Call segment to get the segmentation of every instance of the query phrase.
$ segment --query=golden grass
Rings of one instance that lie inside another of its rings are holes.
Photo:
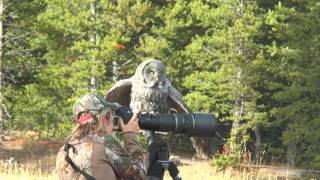
[[[250,170],[249,171],[245,169],[241,171],[236,170],[232,169],[228,169],[224,171],[216,171],[213,167],[208,164],[210,163],[203,161],[205,162],[194,162],[193,161],[191,165],[186,165],[180,166],[178,167],[180,174],[179,172],[180,178],[181,176],[183,180],[254,180],[258,179],[269,180],[278,179],[280,178],[276,175],[269,172],[263,172],[263,173],[258,171]],[[167,171],[165,174],[165,180],[170,180],[172,179]]]
[[[55,175],[56,174],[54,168],[54,156],[49,156],[51,157],[47,157],[40,160],[35,159],[31,159],[26,163],[19,163],[13,158],[11,158],[7,160],[0,160],[0,179],[13,180],[23,180],[27,179],[42,180],[46,180],[57,179]]]
[[[15,172],[17,171],[2,173],[0,173],[0,179],[7,180],[56,180],[57,178],[55,174],[53,173],[47,174],[37,170],[32,170],[32,169],[30,170],[26,170]]]
[[[183,180],[238,180],[236,179],[243,180],[264,179],[268,180],[279,179],[279,177],[270,173],[260,173],[256,171],[251,170],[246,170],[238,171],[230,169],[222,172],[218,172],[205,161],[200,161],[183,160],[183,165],[178,166],[180,173],[179,173]],[[54,168],[54,158],[47,158],[46,161],[50,161],[45,165],[40,161],[31,160],[26,165],[16,163],[14,160],[0,160],[0,179],[11,180],[50,180],[57,179],[56,174]],[[166,171],[164,180],[172,180],[167,171]],[[50,164],[52,166],[46,166]]]
[[[20,139],[7,141],[0,144],[0,180],[46,180],[57,179],[54,167],[56,154],[62,144],[57,142],[35,140],[30,138],[22,140]],[[285,176],[281,177],[264,169],[246,169],[240,170],[228,169],[224,171],[217,171],[211,166],[210,166],[208,161],[195,161],[188,159],[182,159],[182,164],[178,166],[180,172],[179,174],[183,180],[238,180],[252,180],[261,179],[265,180],[282,179],[290,179]],[[164,179],[167,180],[172,180],[167,171],[166,171]],[[11,157],[15,157],[17,159],[9,158]]]

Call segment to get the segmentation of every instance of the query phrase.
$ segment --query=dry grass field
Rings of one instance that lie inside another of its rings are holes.
[[[217,180],[234,180],[239,179],[243,180],[260,179],[269,179],[267,180],[280,179],[277,175],[269,173],[269,174],[264,173],[260,174],[256,172],[243,170],[244,171],[237,171],[230,169],[223,172],[217,172],[213,167],[209,166],[207,162],[195,162],[187,161],[191,164],[185,164],[178,167],[180,172],[180,176],[185,180]],[[35,162],[31,160],[26,164],[16,164],[14,161],[11,165],[9,161],[1,161],[0,179],[13,180],[28,180],[26,179],[35,180],[50,180],[57,179],[55,173],[54,168],[50,169],[43,169],[51,164],[53,166],[54,162],[53,158],[44,160],[47,164],[43,166],[44,161]],[[168,172],[166,172],[164,180],[169,180],[171,179]],[[4,164],[8,162],[10,164]],[[287,178],[281,178],[284,179],[289,179]]]
[[[191,162],[191,164],[179,166],[180,176],[185,180],[238,180],[236,179],[243,180],[248,180],[263,179],[268,180],[289,179],[293,179],[286,177],[279,177],[278,175],[270,173],[262,172],[250,171],[245,170],[241,171],[236,171],[231,169],[221,172],[217,172],[213,167],[209,166],[207,162]],[[30,163],[25,165],[20,165],[12,164],[6,167],[5,169],[1,169],[0,174],[0,179],[13,180],[28,180],[26,179],[35,180],[50,180],[57,179],[54,169],[50,170],[45,170],[41,167],[42,163],[34,164]],[[164,180],[170,180],[171,178],[166,171]],[[5,165],[2,160],[1,164],[1,168],[3,168]],[[50,160],[52,167],[54,162]]]
[[[57,142],[40,140],[35,140],[35,138],[29,138],[21,140],[21,139],[10,138],[5,141],[2,141],[0,145],[0,179],[9,180],[46,180],[57,179],[54,166],[56,153],[61,146],[61,143]],[[181,163],[178,167],[181,176],[183,180],[220,180],[218,179],[227,180],[253,180],[260,179],[267,180],[290,179],[301,179],[299,178],[295,178],[284,172],[280,173],[276,173],[265,168],[242,168],[241,170],[229,169],[222,171],[217,171],[211,166],[210,166],[208,161],[192,160],[189,158],[182,158]],[[165,180],[172,179],[167,171],[165,174]],[[315,178],[303,178],[306,179],[317,179]]]

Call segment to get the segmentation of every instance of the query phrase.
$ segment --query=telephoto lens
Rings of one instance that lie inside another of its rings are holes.
[[[211,137],[215,135],[217,129],[218,123],[216,118],[212,115],[208,113],[184,113],[164,114],[160,114],[138,113],[139,124],[139,128],[152,131],[169,132],[180,134],[184,134],[188,136],[199,137]],[[122,118],[126,124],[129,121],[133,114],[130,108],[124,107],[119,107],[115,112],[116,115],[122,117]]]

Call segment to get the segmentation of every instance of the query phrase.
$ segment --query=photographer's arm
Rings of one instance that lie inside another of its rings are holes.
[[[132,171],[132,175],[130,172],[130,177],[134,177],[134,179],[146,179],[146,168],[142,150],[139,145],[137,139],[137,133],[140,131],[138,123],[137,114],[134,114],[127,124],[124,124],[122,119],[120,119],[120,125],[122,132],[124,136],[124,145],[129,154],[129,158],[131,163],[131,167],[129,167],[131,173]]]

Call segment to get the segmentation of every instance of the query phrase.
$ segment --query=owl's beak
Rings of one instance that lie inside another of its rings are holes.
[[[156,81],[154,83],[154,87],[158,87],[159,83],[159,80],[157,78]]]

